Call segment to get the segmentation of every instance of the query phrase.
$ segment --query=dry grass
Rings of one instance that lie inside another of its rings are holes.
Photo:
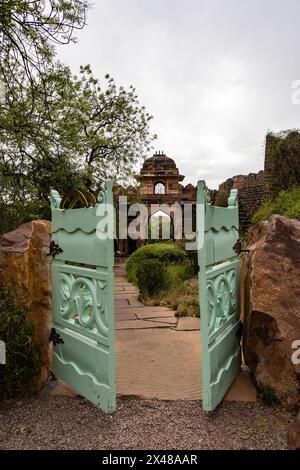
[[[171,286],[167,291],[159,293],[152,297],[143,297],[144,304],[148,306],[168,306],[174,310],[177,317],[189,316],[194,317],[199,317],[200,313],[198,287],[198,278],[193,278],[185,281],[179,281]]]

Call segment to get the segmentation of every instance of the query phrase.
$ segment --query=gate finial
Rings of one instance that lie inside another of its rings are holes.
[[[238,190],[236,189],[231,189],[230,194],[228,200],[228,207],[236,207],[238,204]]]
[[[58,209],[60,205],[61,200],[61,196],[59,195],[58,191],[57,191],[53,189],[53,190],[50,191],[51,203],[51,210]]]

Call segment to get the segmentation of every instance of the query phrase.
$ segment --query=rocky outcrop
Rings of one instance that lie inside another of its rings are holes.
[[[40,389],[48,378],[49,364],[50,364],[49,333],[51,326],[51,257],[47,256],[49,249],[51,233],[51,225],[49,221],[37,220],[21,225],[19,228],[0,237],[0,283],[9,285],[16,305],[20,307],[28,313],[28,320],[32,322],[35,326],[35,333],[34,340],[40,347],[42,355],[42,368],[36,384],[37,389]]]
[[[300,366],[295,363],[292,358],[296,341],[300,339],[300,221],[292,220],[274,214],[268,221],[262,222],[249,230],[249,252],[243,255],[241,276],[242,314],[244,325],[244,333],[243,348],[245,361],[254,375],[259,388],[273,400],[277,400],[288,409],[293,409],[299,407],[299,388]]]

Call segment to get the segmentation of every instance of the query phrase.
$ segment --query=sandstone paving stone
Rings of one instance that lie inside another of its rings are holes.
[[[199,336],[199,332],[187,332],[180,334],[175,330],[168,328],[156,328],[147,330],[143,329],[121,330],[117,331],[116,343],[117,367],[117,393],[121,395],[133,395],[145,398],[153,398],[169,400],[201,399],[201,354]],[[146,321],[142,323],[151,323]]]
[[[172,317],[154,317],[149,319],[145,318],[144,321],[150,322],[155,321],[153,322],[164,323],[170,325],[176,325],[178,321],[178,318],[174,316]]]
[[[116,311],[115,316],[115,320],[117,321],[132,320],[136,320],[137,318],[137,316],[129,309],[123,308],[125,309],[120,309]]]
[[[128,308],[129,304],[128,300],[126,299],[116,299],[115,302],[115,309],[126,308]]]
[[[161,318],[163,317],[168,318],[172,318],[176,315],[174,315],[174,311],[164,307],[142,307],[144,308],[139,308],[135,310],[135,312],[138,318],[141,319]]]
[[[143,307],[143,303],[138,300],[136,296],[128,296],[127,299],[129,303],[132,307],[139,307],[139,306]]]
[[[187,331],[200,330],[200,320],[199,318],[187,317],[181,317],[178,322],[177,329],[177,331]]]
[[[135,319],[137,320],[119,320],[117,317],[116,324],[116,328],[117,330],[124,329],[126,330],[131,329],[144,329],[165,328],[169,328],[170,324],[158,322],[151,321],[145,320],[147,321]]]
[[[140,302],[137,300],[137,296],[135,292],[129,292],[124,291],[120,292],[115,292],[115,298],[118,299],[128,299],[130,304],[131,301],[136,301]]]

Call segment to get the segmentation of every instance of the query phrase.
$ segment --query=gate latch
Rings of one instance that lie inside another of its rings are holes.
[[[53,239],[50,244],[49,250],[50,250],[47,256],[51,256],[53,260],[58,254],[59,254],[63,252],[63,249],[56,243],[55,243]]]
[[[59,333],[57,333],[56,329],[52,327],[50,331],[49,338],[49,343],[51,343],[52,342],[55,347],[58,344],[64,344],[64,342]]]
[[[241,239],[238,239],[235,244],[234,244],[232,248],[238,256],[241,252],[250,252],[250,250],[248,249],[242,249],[242,244],[240,240]]]

